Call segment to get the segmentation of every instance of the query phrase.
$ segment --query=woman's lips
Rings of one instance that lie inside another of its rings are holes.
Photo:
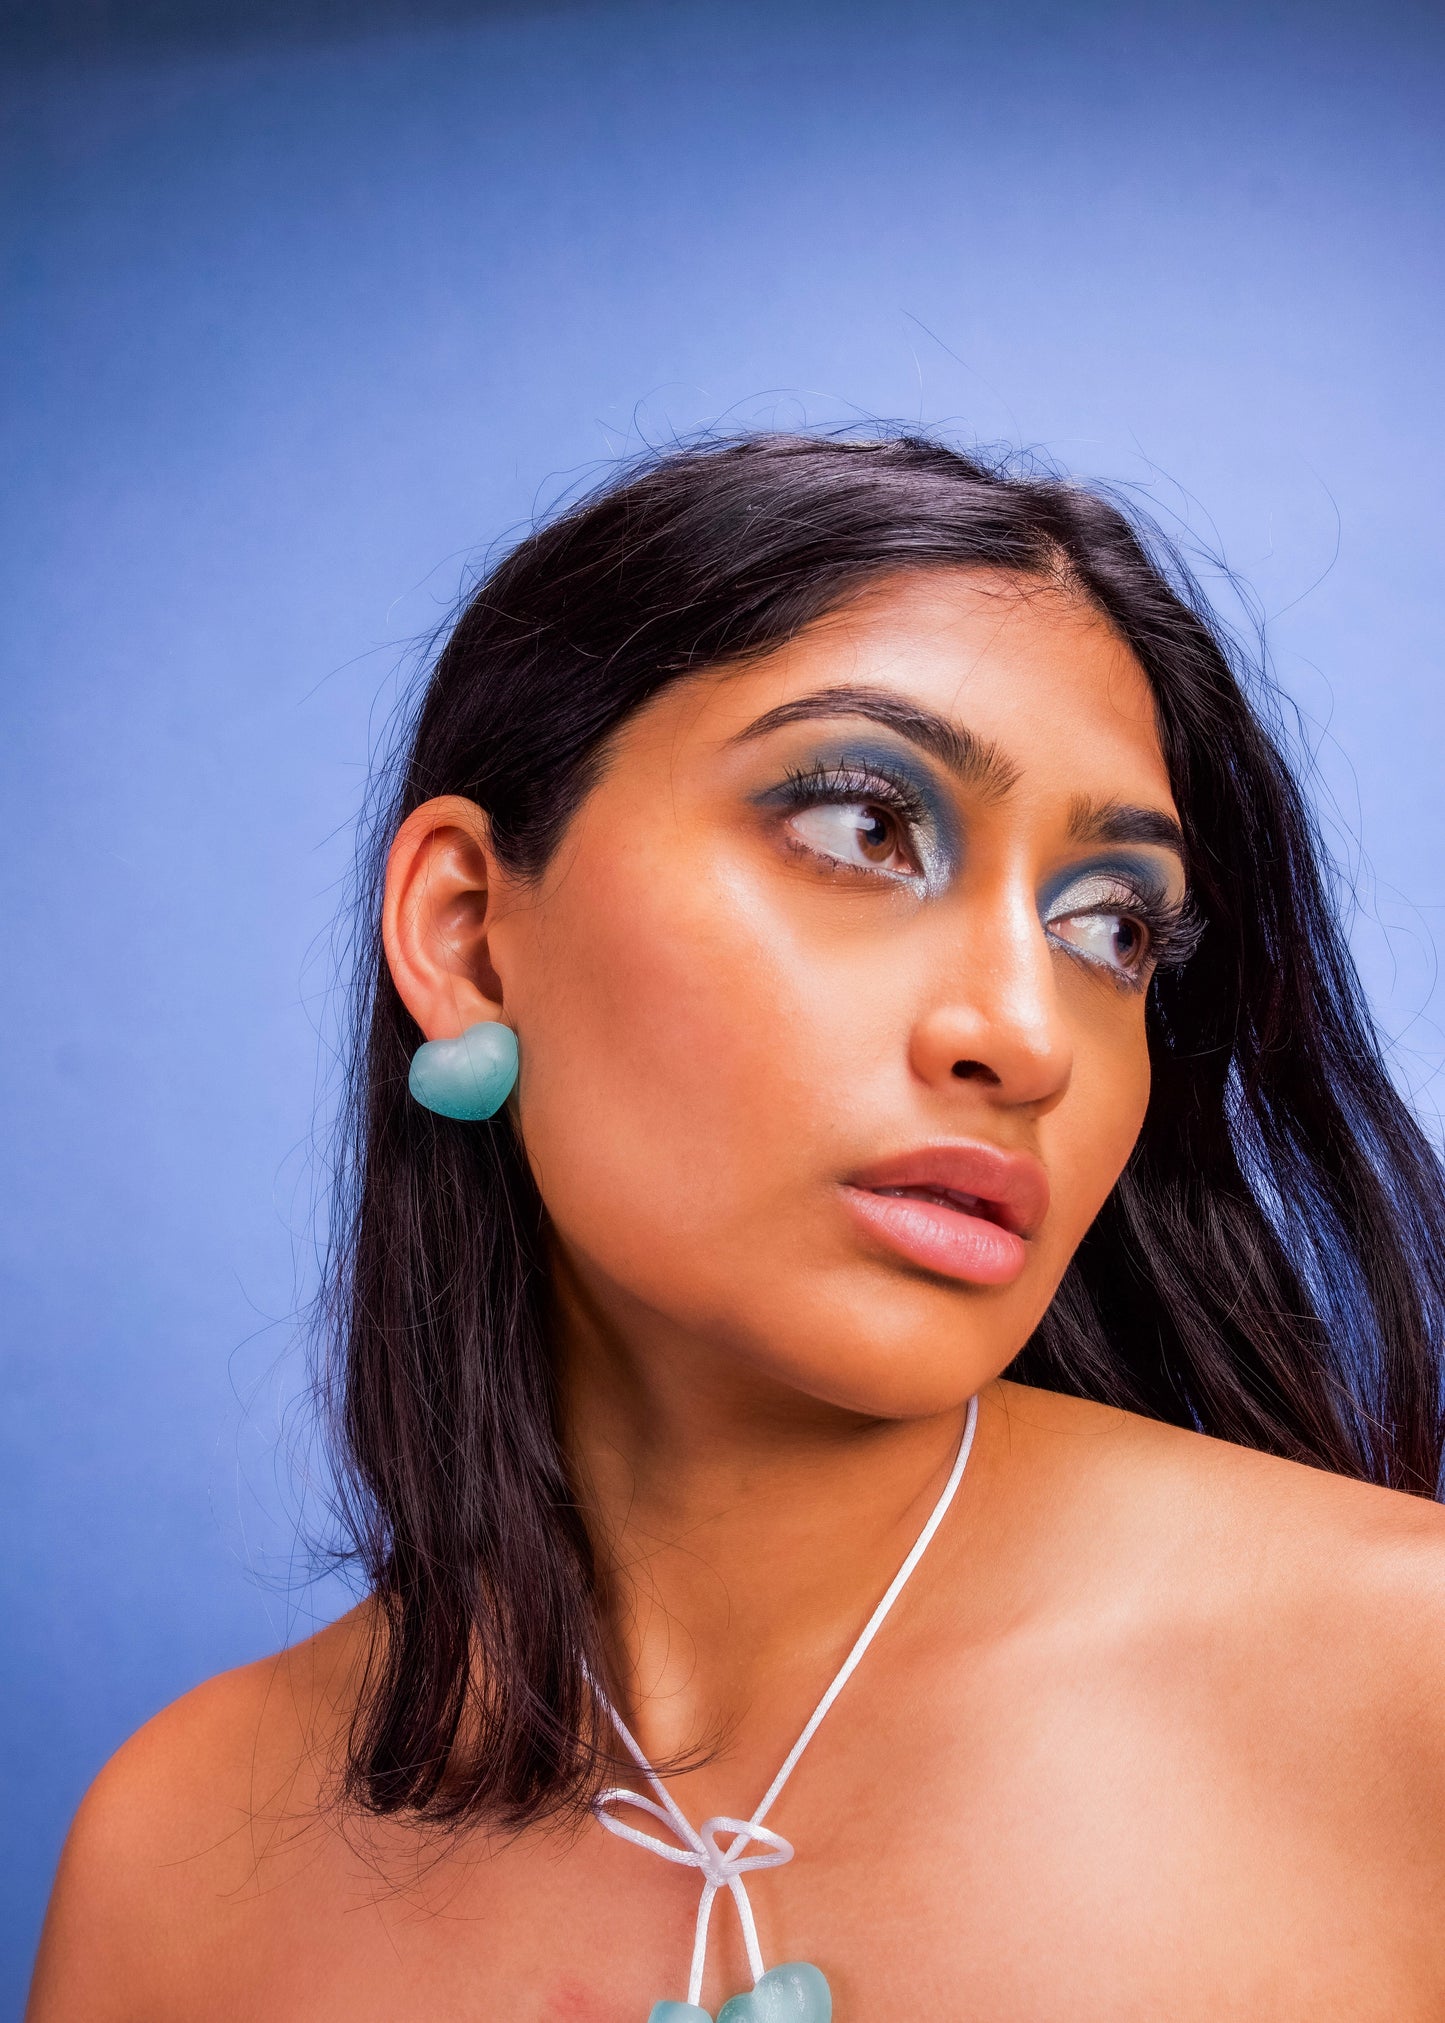
[[[1048,1181],[1042,1165],[1031,1156],[980,1143],[955,1143],[926,1147],[886,1160],[852,1175],[844,1186],[844,1197],[856,1218],[877,1238],[902,1257],[940,1275],[980,1285],[1005,1285],[1019,1277],[1027,1260],[1027,1242],[1048,1209]]]

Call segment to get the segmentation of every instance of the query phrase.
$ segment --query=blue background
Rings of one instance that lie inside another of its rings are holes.
[[[1433,1114],[1442,1046],[1431,928],[1445,899],[1441,658],[1442,18],[1433,5],[800,4],[395,7],[6,0],[4,316],[3,778],[3,1297],[0,2013],[15,2012],[64,1822],[105,1755],[157,1705],[340,1608],[339,1586],[306,1587],[295,1520],[315,1516],[293,1316],[314,1275],[315,1105],[326,1089],[331,944],[369,752],[422,635],[441,619],[469,560],[614,454],[714,420],[841,423],[857,411],[953,425],[964,437],[1042,445],[1069,467],[1133,486],[1178,532],[1228,557],[1266,614],[1277,673],[1301,707],[1322,811],[1359,904],[1356,943],[1403,1081]]]

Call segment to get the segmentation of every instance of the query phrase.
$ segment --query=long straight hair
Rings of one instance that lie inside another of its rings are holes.
[[[506,1114],[488,1125],[457,1124],[419,1108],[407,1095],[407,1063],[423,1037],[400,1001],[381,953],[378,921],[385,844],[410,811],[435,794],[463,794],[486,809],[499,857],[524,879],[540,875],[593,781],[616,729],[670,682],[774,648],[885,574],[902,570],[979,569],[1068,582],[1126,641],[1150,682],[1203,932],[1185,967],[1155,976],[1146,1010],[1153,1091],[1137,1148],[1010,1375],[1359,1478],[1431,1497],[1441,1477],[1445,1190],[1433,1150],[1392,1085],[1335,912],[1304,799],[1187,571],[1108,500],[1061,479],[1015,473],[915,435],[851,441],[761,434],[666,454],[632,469],[519,543],[479,584],[436,660],[371,858],[357,1042],[327,1295],[328,1383],[348,1539],[377,1601],[375,1637],[351,1735],[348,1791],[368,1809],[440,1823],[526,1823],[585,1801],[605,1753],[585,1675],[601,1667],[597,1570],[558,1439],[543,1207]]]

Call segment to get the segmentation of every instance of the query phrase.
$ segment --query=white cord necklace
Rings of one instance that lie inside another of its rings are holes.
[[[601,1688],[593,1685],[629,1754],[657,1795],[656,1801],[620,1785],[604,1790],[593,1803],[597,1819],[607,1830],[672,1862],[699,1870],[703,1878],[686,2002],[660,2001],[651,2010],[648,2023],[712,2023],[700,2005],[711,1913],[718,1892],[726,1886],[735,1900],[754,1984],[752,1993],[733,1996],[718,2013],[719,2023],[830,2023],[831,1999],[826,1978],[812,1963],[798,1962],[765,1970],[744,1878],[745,1872],[783,1865],[793,1858],[794,1846],[763,1823],[805,1750],[867,1650],[934,1537],[958,1489],[971,1452],[977,1420],[977,1398],[969,1401],[964,1431],[950,1475],[920,1534],[751,1817],[714,1816],[695,1829],[652,1767],[642,1749]],[[678,1845],[616,1818],[611,1808],[624,1805],[647,1813],[677,1834]],[[754,1842],[765,1851],[749,1854],[742,1850]]]

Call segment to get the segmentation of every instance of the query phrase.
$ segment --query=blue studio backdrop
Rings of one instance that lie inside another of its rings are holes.
[[[472,560],[612,457],[704,424],[914,418],[973,440],[1041,446],[1066,467],[1122,484],[1199,549],[1221,552],[1252,588],[1282,684],[1299,705],[1322,817],[1357,902],[1356,945],[1403,1083],[1434,1116],[1442,1046],[1433,931],[1445,898],[1441,615],[1442,17],[1435,5],[911,0],[669,0],[563,5],[216,0],[4,0],[5,205],[0,394],[6,408],[0,762],[3,850],[1,1582],[0,2014],[16,2014],[65,1822],[105,1756],[157,1706],[345,1605],[338,1582],[307,1586],[297,1519],[318,1523],[294,1316],[314,1277],[315,1105],[326,1084],[331,944],[369,753],[419,639],[440,621]]]

